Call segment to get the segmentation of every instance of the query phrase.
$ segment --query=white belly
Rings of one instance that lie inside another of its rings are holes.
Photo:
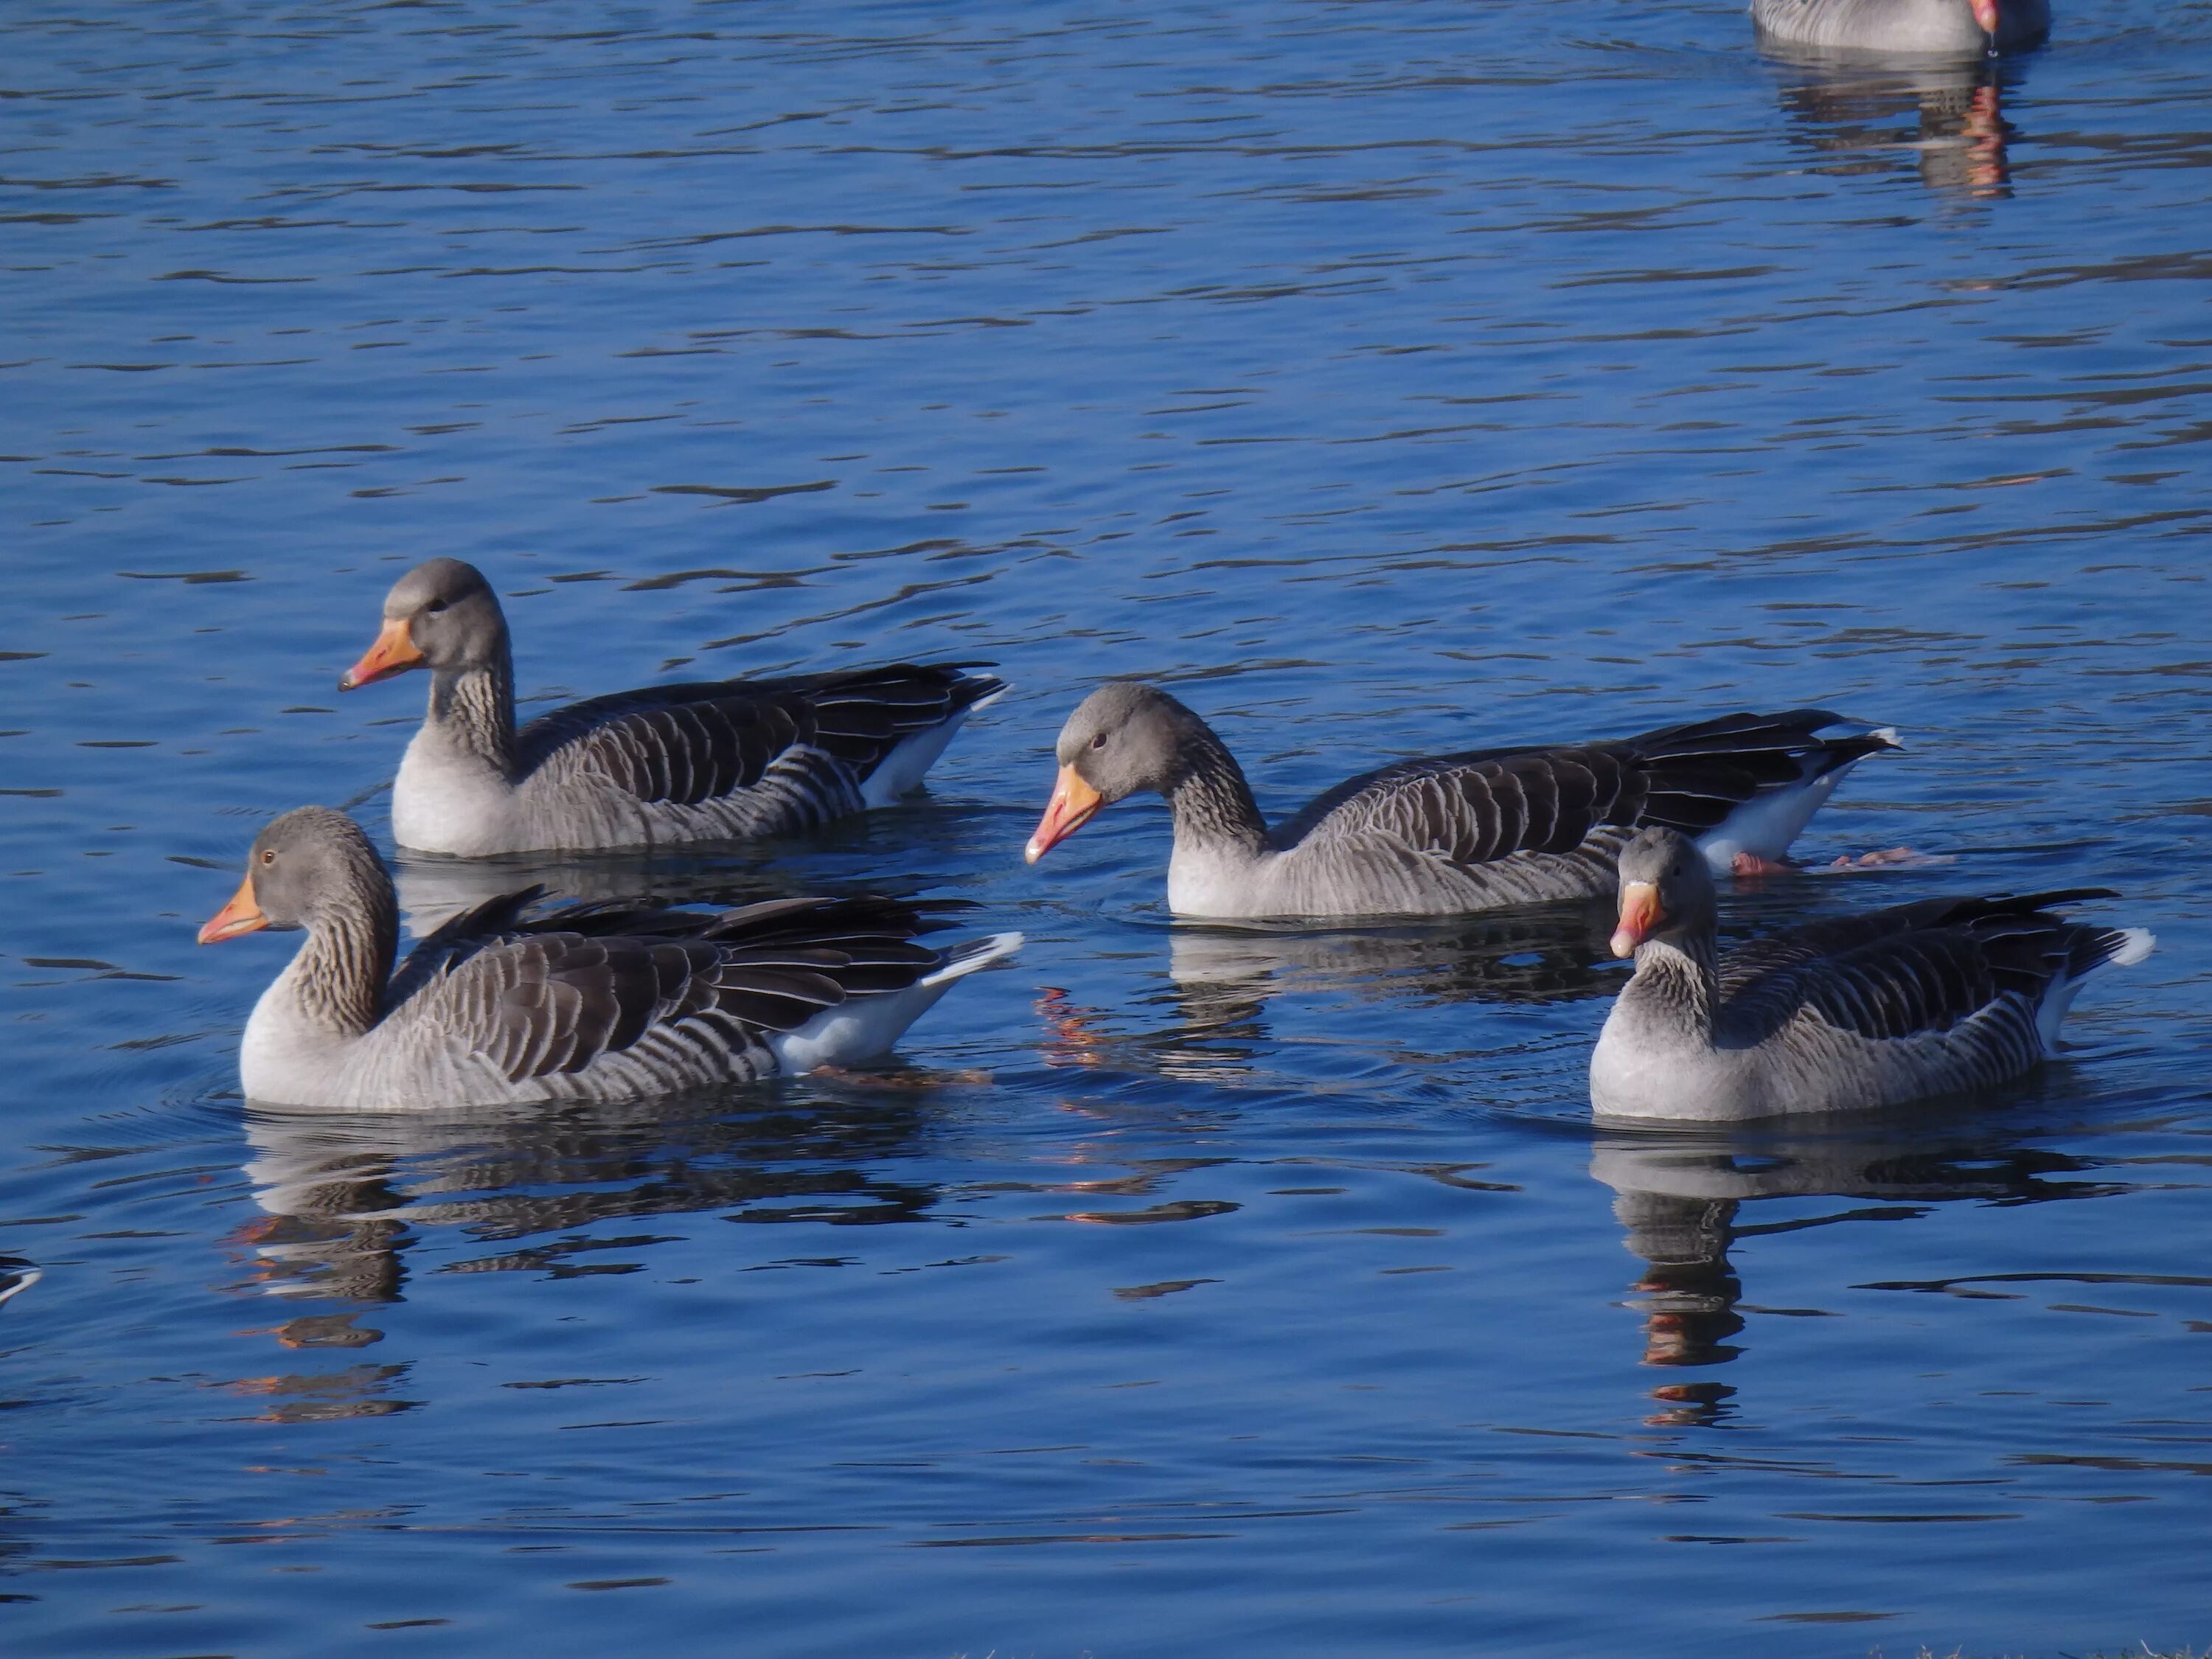
[[[1267,869],[1273,855],[1232,857],[1216,849],[1179,846],[1172,852],[1168,874],[1169,909],[1176,915],[1218,919],[1252,919],[1279,914],[1268,907]]]
[[[522,849],[516,792],[495,769],[479,760],[457,754],[425,729],[410,744],[392,788],[392,819],[394,839],[402,847],[418,851],[462,856],[478,856]]]

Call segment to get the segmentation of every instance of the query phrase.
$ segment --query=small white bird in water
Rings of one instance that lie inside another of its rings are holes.
[[[2090,888],[2016,896],[1942,898],[1811,923],[1717,951],[1714,887],[1705,860],[1682,836],[1656,827],[1639,833],[1620,855],[1615,955],[1634,957],[1635,972],[1609,1014],[1590,1060],[1591,1103],[1600,1116],[1722,1122],[1886,1105],[1999,1084],[2028,1071],[2056,1049],[2059,1024],[2081,981],[2103,965],[2139,963],[2155,945],[2149,932],[2065,920],[2052,907],[2112,893]]]

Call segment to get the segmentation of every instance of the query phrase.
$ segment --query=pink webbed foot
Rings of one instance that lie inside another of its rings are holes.
[[[1841,855],[1826,868],[1832,871],[1934,867],[1950,865],[1957,861],[1955,855],[1922,853],[1910,848],[1899,847],[1868,852],[1856,856]]]
[[[1798,867],[1787,860],[1771,860],[1749,852],[1738,852],[1731,863],[1731,874],[1739,878],[1768,876],[1792,872]]]

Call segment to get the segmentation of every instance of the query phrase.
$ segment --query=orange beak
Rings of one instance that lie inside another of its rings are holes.
[[[252,889],[252,877],[248,874],[228,903],[198,931],[198,942],[203,945],[222,941],[270,927],[270,921],[259,909]]]
[[[1986,33],[1993,36],[1997,31],[1999,24],[1999,0],[1971,0],[1973,15],[1978,26]]]
[[[1639,881],[1628,883],[1621,890],[1618,926],[1609,943],[1614,957],[1630,957],[1664,917],[1655,886],[1651,883]]]
[[[1101,795],[1069,767],[1062,766],[1044,814],[1024,850],[1025,860],[1032,865],[1054,846],[1067,837],[1097,812],[1103,804]]]
[[[422,665],[426,659],[413,645],[405,618],[387,619],[373,646],[338,682],[341,691],[355,690]]]

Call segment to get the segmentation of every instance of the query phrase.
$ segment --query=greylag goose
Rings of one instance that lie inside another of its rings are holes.
[[[2048,0],[1752,0],[1751,12],[1757,28],[1771,40],[1792,46],[1878,53],[1959,56],[2020,51],[2043,40],[2051,27]]]
[[[891,801],[916,787],[968,714],[1005,689],[998,678],[960,672],[983,664],[899,665],[803,677],[663,684],[569,704],[516,729],[509,632],[499,601],[480,571],[463,561],[436,557],[408,572],[389,592],[380,637],[339,684],[347,691],[424,665],[432,674],[426,720],[409,746],[392,788],[394,838],[409,850],[470,856],[559,848],[634,847],[792,833]]]
[[[2029,1070],[2055,1048],[2059,1024],[2081,981],[2100,966],[2140,962],[2155,944],[2148,932],[2067,921],[2051,908],[2079,899],[2112,896],[2109,890],[2083,889],[2016,896],[1941,898],[1804,925],[1717,953],[1715,934],[1715,888],[1706,862],[1684,836],[1657,826],[1642,830],[1621,853],[1616,956],[1634,956],[1635,973],[1610,1012],[1589,1063],[1592,1105],[1601,1116],[1724,1121],[1879,1106],[1999,1084]]]
[[[307,806],[277,817],[256,837],[239,891],[199,932],[204,945],[272,927],[306,928],[307,941],[254,1007],[240,1048],[241,1082],[250,1097],[280,1104],[348,1109],[416,1109],[556,1100],[612,1100],[698,1088],[879,1056],[955,981],[1010,954],[1022,941],[1015,933],[987,937],[943,952],[917,941],[934,923],[923,907],[881,899],[787,898],[714,914],[584,904],[524,921],[534,889],[487,902],[426,937],[394,975],[398,923],[393,884],[364,832],[343,812]]]
[[[1894,735],[1819,710],[1732,715],[1620,740],[1559,747],[1502,748],[1401,762],[1345,781],[1272,830],[1262,819],[1240,766],[1203,720],[1168,694],[1140,683],[1112,682],[1092,692],[1068,719],[1057,743],[1057,784],[1024,855],[1033,863],[1107,805],[1140,791],[1167,798],[1175,825],[1167,896],[1175,914],[1223,919],[1451,914],[1603,894],[1611,890],[1617,850],[1643,822],[1661,822],[1692,833],[1719,870],[1763,868],[1778,860],[1852,763],[1897,745]]]

